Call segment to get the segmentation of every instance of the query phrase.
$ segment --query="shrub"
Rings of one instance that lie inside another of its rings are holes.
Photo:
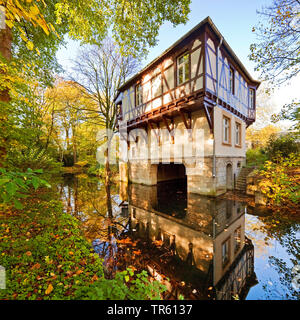
[[[260,191],[268,198],[270,203],[279,205],[285,203],[291,202],[296,204],[299,203],[300,195],[300,189],[298,169],[300,165],[300,159],[299,154],[290,154],[288,158],[277,157],[276,161],[266,161],[263,169],[258,172],[262,178],[259,184]]]
[[[267,160],[267,156],[264,150],[260,148],[255,148],[257,149],[248,149],[246,153],[246,158],[247,166],[256,166],[261,165]]]
[[[266,152],[269,159],[273,160],[277,158],[283,157],[284,158],[289,157],[289,155],[293,153],[297,153],[299,150],[299,145],[296,140],[295,136],[289,134],[283,136],[277,137],[274,135],[271,136],[266,147]]]
[[[29,167],[26,172],[10,172],[3,168],[0,168],[0,198],[1,198],[0,202],[7,203],[14,203],[15,208],[22,209],[23,207],[20,200],[26,198],[28,194],[30,187],[34,187],[35,190],[42,186],[50,187],[47,181],[42,179],[37,175],[43,173],[42,169],[37,170],[33,171]]]
[[[29,148],[25,148],[21,150],[10,150],[7,161],[10,168],[18,168],[22,171],[24,171],[28,168],[35,169],[44,169],[45,171],[58,172],[61,170],[61,164],[54,160],[54,158],[49,155],[45,150],[38,147],[31,147]]]

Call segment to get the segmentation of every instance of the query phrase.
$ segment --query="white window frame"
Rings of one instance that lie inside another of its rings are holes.
[[[138,106],[142,104],[143,104],[143,89],[141,84],[140,83],[136,85],[135,90],[135,98],[136,106]]]
[[[226,240],[226,241],[222,243],[222,264],[224,268],[228,263],[229,261],[229,249],[230,251],[229,246],[230,246],[229,242],[229,239]],[[225,247],[225,251],[224,249]]]
[[[228,144],[230,144],[230,118],[229,118],[225,116],[223,116],[223,143]],[[226,129],[227,131],[227,140],[225,139],[226,135]],[[227,125],[226,123],[225,121],[227,121]]]
[[[185,53],[178,57],[177,60],[177,85],[180,85],[184,83],[189,80],[190,80],[190,70],[189,66],[190,54],[189,52],[185,52]],[[183,71],[183,79],[181,83],[180,81],[179,72],[182,67]],[[185,56],[187,56],[187,60],[182,62],[183,63],[179,63],[180,59]],[[186,68],[188,71],[188,75],[186,78]]]
[[[241,247],[241,227],[238,227],[234,232],[234,251],[237,252]]]
[[[240,146],[241,146],[241,133],[242,127],[240,123],[239,122],[235,122],[235,145]]]

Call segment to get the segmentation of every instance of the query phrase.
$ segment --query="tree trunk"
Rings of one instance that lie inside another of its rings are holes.
[[[6,24],[5,29],[0,29],[0,55],[3,57],[8,61],[11,59],[12,33],[12,31]],[[1,141],[0,150],[0,166],[2,166],[7,152],[7,139],[6,137],[2,137]],[[5,133],[5,128],[7,119],[7,115],[4,109],[4,112],[0,114],[0,130]],[[7,89],[0,91],[0,102],[9,102],[10,98],[8,89]],[[4,71],[0,69],[0,73]]]
[[[113,218],[112,211],[111,197],[110,190],[110,168],[108,154],[108,147],[105,151],[104,156],[105,154],[105,181],[106,197],[107,209],[109,217],[110,218],[112,219]]]
[[[0,52],[2,55],[6,60],[10,60],[12,56],[11,52],[12,42],[12,32],[10,28],[6,25],[5,29],[0,29]]]
[[[76,135],[75,128],[76,127],[72,126],[72,137],[73,153],[73,166],[77,161],[77,146]]]

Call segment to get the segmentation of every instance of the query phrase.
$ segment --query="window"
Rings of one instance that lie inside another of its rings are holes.
[[[229,261],[229,239],[223,243],[222,246],[222,266],[225,267]]]
[[[241,146],[241,124],[237,122],[235,124],[235,145],[240,146]]]
[[[231,94],[235,95],[233,94],[235,93],[234,90],[235,92],[234,84],[234,72],[233,68],[230,68],[230,76],[229,83],[229,87]]]
[[[178,85],[179,85],[189,80],[189,76],[190,72],[189,67],[189,53],[185,53],[185,54],[179,57],[177,61],[177,79]]]
[[[250,109],[254,109],[255,105],[255,94],[254,89],[249,89],[249,107]]]
[[[230,144],[230,119],[224,116],[223,119],[223,143],[228,144]]]
[[[237,252],[241,246],[241,227],[240,227],[236,229],[234,233],[234,248],[235,252]]]
[[[136,102],[136,106],[138,106],[142,104],[143,103],[143,99],[142,86],[139,84],[137,84],[135,88]]]
[[[162,86],[161,75],[159,74],[155,76],[154,76],[151,81],[152,89],[152,98],[156,98],[156,97],[161,95],[162,93]]]

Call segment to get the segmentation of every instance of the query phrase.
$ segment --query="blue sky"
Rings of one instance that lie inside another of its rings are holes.
[[[200,22],[208,16],[210,16],[216,26],[234,51],[249,71],[253,74],[254,65],[248,59],[250,44],[254,42],[255,36],[252,32],[252,27],[256,25],[258,21],[258,15],[256,14],[256,10],[261,8],[263,4],[267,4],[271,2],[270,0],[253,0],[249,1],[245,0],[193,0],[191,6],[191,11],[189,15],[189,21],[184,25],[180,25],[175,28],[174,29],[171,23],[166,23],[160,28],[159,43],[155,48],[151,48],[147,61],[148,63],[152,60]]]
[[[165,23],[160,29],[158,40],[158,44],[154,47],[149,49],[149,55],[142,65],[144,66],[150,62],[162,53],[166,49],[206,17],[210,16],[216,26],[239,58],[253,77],[258,79],[258,74],[254,72],[254,63],[248,60],[248,56],[250,52],[249,48],[251,43],[255,42],[255,35],[252,31],[253,27],[258,24],[259,16],[255,11],[261,10],[263,6],[271,4],[272,0],[193,0],[191,4],[191,11],[189,15],[189,21],[184,25],[180,25],[174,28],[171,23]],[[274,111],[279,109],[283,104],[288,102],[292,98],[299,98],[300,76],[297,79],[293,79],[292,83],[282,87],[276,90],[273,95],[274,101]],[[75,59],[80,45],[74,41],[68,41],[67,48],[62,48],[58,51],[57,56],[59,61],[66,70],[71,67],[70,59]]]

